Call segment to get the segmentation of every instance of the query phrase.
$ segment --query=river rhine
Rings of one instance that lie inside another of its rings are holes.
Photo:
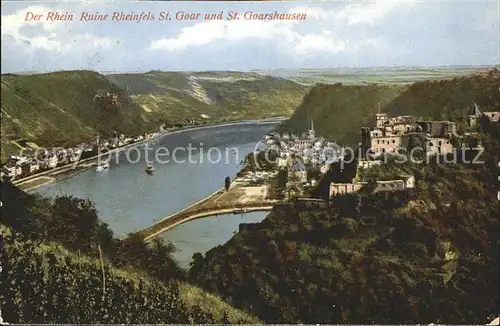
[[[223,187],[225,176],[234,177],[241,167],[241,162],[247,154],[253,151],[256,145],[269,130],[276,126],[275,122],[253,122],[230,125],[226,125],[183,131],[165,135],[149,144],[147,151],[148,159],[154,161],[155,173],[152,177],[144,173],[146,150],[144,146],[139,150],[131,150],[126,153],[122,153],[110,161],[110,169],[98,173],[95,169],[86,170],[54,184],[43,186],[33,191],[46,196],[55,196],[63,194],[69,194],[82,198],[88,198],[95,203],[100,219],[109,224],[116,236],[121,237],[146,227],[184,208]],[[229,240],[238,229],[239,223],[251,223],[260,221],[268,214],[262,211],[239,215],[223,215],[210,217],[185,223],[160,235],[167,241],[172,241],[178,250],[174,255],[182,267],[188,268],[193,253],[206,251]]]

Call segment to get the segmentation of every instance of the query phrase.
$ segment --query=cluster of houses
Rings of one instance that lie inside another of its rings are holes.
[[[16,179],[54,168],[65,164],[72,163],[79,159],[84,152],[91,152],[96,150],[96,143],[99,144],[99,140],[93,144],[87,144],[83,143],[71,148],[53,148],[48,150],[36,148],[29,148],[22,150],[20,154],[11,156],[1,167],[1,177],[7,176],[11,179]],[[94,100],[104,102],[109,105],[118,106],[120,103],[119,94],[103,91],[99,91],[94,95]],[[112,148],[119,147],[137,140],[137,137],[132,138],[124,137],[122,134],[119,140],[114,139],[102,141],[101,146],[108,148]]]
[[[242,174],[242,175],[235,178],[234,182],[242,184],[251,185],[260,185],[266,183],[267,183],[272,179],[270,178],[276,177],[279,172],[277,171],[247,171]]]
[[[44,171],[52,169],[60,165],[71,163],[81,157],[84,151],[92,151],[92,148],[87,149],[85,144],[81,144],[73,148],[54,148],[49,150],[33,149],[22,151],[20,154],[11,156],[3,166],[2,165],[1,174],[2,180],[5,175],[11,179],[17,179]]]
[[[368,155],[375,157],[387,154],[396,154],[399,149],[411,149],[412,145],[421,147],[429,155],[449,153],[453,151],[453,146],[452,141],[454,137],[458,137],[456,123],[449,121],[415,121],[414,117],[410,116],[401,116],[389,118],[386,113],[376,113],[376,127],[368,132],[364,129],[362,135],[363,135],[362,144],[369,144]]]
[[[316,137],[312,120],[311,121],[309,131],[299,136],[292,134],[285,133],[281,134],[276,132],[271,133],[265,136],[264,141],[260,145],[258,151],[273,150],[278,156],[276,163],[279,168],[288,168],[302,170],[302,165],[307,164],[318,167],[327,171],[330,164],[339,160],[341,153],[341,148],[334,142],[327,141],[322,137]]]
[[[273,132],[266,135],[255,152],[273,152],[277,158],[273,160],[274,168],[271,172],[266,171],[248,172],[234,181],[239,181],[250,180],[254,183],[262,183],[267,182],[278,174],[280,170],[285,170],[287,177],[286,186],[284,190],[285,194],[294,193],[298,195],[303,195],[308,188],[317,184],[316,178],[327,173],[331,163],[336,162],[340,159],[341,153],[341,148],[334,142],[327,141],[321,137],[316,137],[313,123],[311,120],[309,131],[299,136],[288,133],[281,133]],[[309,172],[315,170],[320,174],[312,177]]]
[[[453,152],[457,143],[452,140],[460,139],[464,136],[458,135],[456,123],[451,121],[416,121],[413,116],[399,116],[389,118],[388,114],[378,112],[376,116],[376,126],[372,129],[366,127],[362,129],[362,140],[361,145],[363,156],[358,162],[358,172],[383,163],[379,158],[385,155],[395,155],[402,149],[410,150],[419,146],[428,156],[445,155]],[[415,184],[414,176],[401,174],[400,179],[387,181],[377,181],[372,192],[401,190],[414,188]],[[368,184],[360,181],[357,174],[352,183],[330,183],[330,197],[359,191]],[[481,117],[485,115],[491,122],[498,122],[500,118],[500,112],[481,112],[475,103],[469,115],[469,127],[472,131],[479,123]]]
[[[255,184],[267,182],[281,170],[287,170],[287,180],[284,192],[289,198],[293,195],[300,197],[306,195],[308,188],[316,186],[319,181],[309,175],[310,170],[318,171],[314,177],[319,178],[327,173],[331,163],[338,162],[342,156],[342,148],[334,142],[328,141],[321,137],[316,137],[312,121],[308,132],[300,136],[274,132],[265,136],[264,140],[259,146],[258,151],[266,151],[271,150],[278,155],[274,163],[274,169],[270,172],[265,171],[249,172],[235,180],[241,182],[250,182]],[[424,133],[429,141],[436,142],[437,146],[443,147],[445,152],[447,148],[443,142],[449,132],[450,137],[456,133],[456,126],[448,122],[440,124],[429,122],[418,124],[410,116],[397,117],[389,119],[387,114],[377,113],[377,124],[374,129],[364,133],[368,138],[363,140],[369,147],[367,152],[373,155],[370,160],[358,160],[358,169],[365,169],[383,162],[372,158],[384,153],[394,153],[402,143],[402,138],[411,133]],[[372,192],[401,190],[414,187],[415,183],[414,176],[406,175],[397,180],[377,182]],[[355,178],[352,183],[331,183],[330,188],[330,196],[343,195],[341,194],[356,192],[368,184]],[[428,135],[429,131],[436,131]]]
[[[372,129],[368,128],[362,128],[362,145],[363,153],[367,153],[367,156],[376,157],[386,154],[395,154],[400,149],[410,150],[415,147],[421,147],[428,156],[452,153],[455,147],[453,140],[462,138],[464,136],[457,134],[457,126],[455,122],[449,121],[418,121],[412,116],[399,116],[390,118],[386,113],[376,113],[376,127]],[[500,118],[500,112],[481,112],[475,103],[469,115],[469,127],[472,129],[479,124],[479,120],[483,115],[493,122],[498,122]]]
[[[94,156],[99,152],[107,151],[147,139],[154,138],[160,135],[163,131],[163,127],[160,127],[160,132],[148,133],[132,137],[128,137],[122,134],[110,139],[100,139],[98,136],[95,141],[88,144],[84,142],[73,147],[63,148],[59,147],[50,149],[34,148],[24,149],[20,154],[11,156],[1,167],[1,178],[7,177],[11,180],[17,179],[76,162],[80,160]]]
[[[414,176],[410,175],[401,175],[400,179],[384,181],[376,181],[373,189],[370,190],[372,193],[394,191],[400,191],[408,189],[413,189],[415,186],[415,180]],[[330,197],[345,194],[358,192],[364,187],[368,186],[370,184],[367,182],[359,181],[356,179],[351,183],[330,183]]]
[[[473,128],[479,124],[481,116],[485,116],[492,122],[499,122],[500,120],[500,112],[496,111],[485,112],[481,112],[478,107],[477,104],[474,104],[472,111],[469,116],[469,125],[472,129]]]

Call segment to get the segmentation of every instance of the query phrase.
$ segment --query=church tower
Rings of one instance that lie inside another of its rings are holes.
[[[310,139],[314,140],[315,138],[314,123],[312,117],[310,120],[310,126],[309,135]]]
[[[376,116],[376,124],[377,128],[382,128],[384,127],[384,123],[388,121],[388,115],[384,113],[377,113]]]
[[[378,104],[378,112],[376,115],[376,127],[379,128],[383,129],[385,122],[389,120],[388,115],[385,113],[381,113],[380,105],[380,101]]]

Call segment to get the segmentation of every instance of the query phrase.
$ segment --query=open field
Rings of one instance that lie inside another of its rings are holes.
[[[313,85],[317,83],[322,83],[331,84],[340,83],[350,85],[360,85],[376,83],[379,84],[407,84],[419,81],[451,79],[460,76],[469,76],[479,71],[483,71],[492,67],[482,66],[450,66],[448,67],[388,67],[366,68],[337,68],[315,69],[287,69],[265,70],[257,71],[258,73],[285,78],[289,79],[298,83],[306,85]]]

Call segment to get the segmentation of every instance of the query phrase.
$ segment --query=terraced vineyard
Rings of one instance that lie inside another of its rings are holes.
[[[215,296],[207,293],[194,286],[172,281],[167,284],[156,281],[132,271],[122,270],[108,267],[105,263],[72,253],[58,245],[52,244],[41,244],[25,239],[19,234],[12,234],[10,229],[0,225],[3,241],[1,255],[2,276],[0,281],[1,291],[0,296],[3,320],[10,323],[118,323],[122,324],[139,323],[259,323],[258,319],[252,317],[230,306]]]

